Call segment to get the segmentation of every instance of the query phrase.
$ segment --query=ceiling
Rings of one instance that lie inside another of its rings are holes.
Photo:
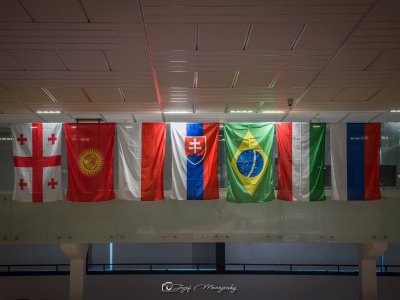
[[[43,121],[72,121],[76,119],[98,118],[111,122],[172,121],[311,121],[333,122],[400,121],[400,113],[390,113],[390,109],[400,109],[400,1],[394,0],[137,0],[0,0],[0,123]],[[40,110],[61,110],[61,114],[36,114]],[[288,99],[293,99],[293,106],[288,107]],[[251,113],[235,113],[231,111],[251,111]]]

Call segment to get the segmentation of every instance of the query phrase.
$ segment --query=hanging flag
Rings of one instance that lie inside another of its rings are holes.
[[[251,124],[243,123],[225,123],[224,128],[227,154],[228,176],[228,181],[227,200],[233,202],[264,202],[274,199],[273,172],[273,159],[272,154],[273,148],[274,128],[274,124],[266,123],[255,123]]]
[[[140,200],[144,201],[153,200],[160,200],[164,199],[164,190],[163,185],[166,127],[166,123],[144,123],[142,124],[117,124],[119,162],[119,174],[118,178],[119,186],[117,195],[119,199],[130,200]]]
[[[62,200],[61,173],[61,135],[62,123],[28,123],[26,124],[15,124],[11,126],[13,141],[14,169],[14,187],[13,200],[24,202],[49,202]]]
[[[332,200],[374,200],[381,199],[379,170],[380,136],[380,123],[350,123],[348,124],[337,124],[331,125],[330,130],[331,166],[332,188]]]
[[[278,189],[277,198],[282,200],[297,201],[316,201],[325,200],[324,181],[325,149],[325,140],[326,124],[322,123],[277,123],[276,127],[278,151]]]
[[[171,194],[172,198],[180,200],[206,200],[219,198],[218,181],[218,141],[219,123],[171,123],[172,152],[172,183]]]
[[[89,201],[87,202],[110,200],[115,198],[113,181],[114,143],[115,124],[111,123],[64,123],[66,141],[68,165],[68,181],[67,200],[81,202]]]

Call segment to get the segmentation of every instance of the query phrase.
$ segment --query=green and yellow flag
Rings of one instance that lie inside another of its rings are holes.
[[[227,200],[231,202],[242,202],[246,203],[257,202],[265,202],[274,199],[273,174],[273,150],[274,124],[268,123],[225,123],[224,130],[227,154],[228,176],[228,181]]]

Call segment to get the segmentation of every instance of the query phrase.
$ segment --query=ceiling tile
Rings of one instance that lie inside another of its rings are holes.
[[[193,105],[192,101],[182,102],[176,103],[178,102],[164,101],[163,106],[163,110],[166,111],[188,111],[192,112],[193,110]]]
[[[8,114],[0,114],[0,123],[4,124],[5,123],[23,123],[36,122],[40,122],[42,121],[36,114],[32,113],[21,113],[13,114],[15,113],[12,113]]]
[[[74,122],[75,120],[71,118],[68,114],[41,114],[41,117],[47,122]]]
[[[222,101],[196,101],[196,113],[224,113],[225,107],[225,103]]]
[[[101,115],[98,113],[71,113],[71,115],[75,120],[78,119],[102,119]]]
[[[228,111],[239,110],[253,111],[254,112],[256,111],[258,107],[260,102],[259,101],[255,102],[232,102],[232,101],[228,103]]]
[[[278,110],[285,111],[288,109],[287,98],[283,99],[285,100],[280,100],[278,96],[276,97],[271,97],[274,99],[267,99],[263,100],[263,104],[260,109],[262,111],[274,111]]]
[[[339,53],[329,65],[327,69],[330,70],[362,70],[366,69],[373,60],[381,51],[377,49],[363,49],[361,50],[343,50],[339,52]]]
[[[133,119],[132,114],[126,113],[102,113],[103,116],[106,122],[117,122],[121,123],[128,122],[133,122]]]
[[[27,14],[19,3],[19,1],[11,0],[1,0],[0,3],[0,22],[32,22],[32,21],[28,14]]]
[[[0,111],[4,113],[27,113],[31,112],[26,106],[16,101],[0,101]]]
[[[366,21],[383,21],[383,20],[387,21],[391,20],[392,21],[398,21],[400,20],[399,11],[399,2],[396,0],[381,0],[383,1],[378,1],[374,8],[370,11],[366,17]]]
[[[400,50],[398,49],[388,49],[383,52],[383,53],[377,60],[373,62],[371,66],[367,69],[370,70],[400,70]]]
[[[157,103],[157,96],[154,87],[150,87],[146,88],[124,88],[122,89],[125,96],[126,101],[129,102],[153,102]]]
[[[62,22],[87,22],[87,18],[78,1],[49,0],[21,0],[21,2],[26,9],[36,22],[55,22],[53,23]]]
[[[15,101],[15,98],[7,92],[7,91],[0,87],[0,101]]]
[[[246,35],[250,24],[199,24],[198,39],[198,50],[239,50],[243,49]]]
[[[305,87],[309,85],[314,77],[316,76],[317,72],[315,71],[283,71],[280,75],[274,86],[274,88],[279,88],[283,87],[287,88],[300,87]]]
[[[244,114],[232,113],[228,113],[225,118],[226,122],[277,122],[281,120],[283,116],[283,114],[266,114],[260,113]]]
[[[317,114],[317,112],[304,112],[292,111],[285,117],[284,121],[287,122],[308,122],[312,120]]]
[[[264,24],[254,24],[252,29],[249,41],[248,46],[245,50],[259,50],[282,49],[290,49],[293,44],[303,25],[302,23],[268,23]]]
[[[275,72],[257,72],[245,71],[241,71],[238,78],[237,82],[235,86],[237,88],[258,87],[268,87],[275,75]]]
[[[158,72],[158,78],[160,86],[164,88],[165,87],[181,87],[192,88],[193,86],[194,77],[194,73],[192,72]]]
[[[53,71],[60,70],[66,70],[65,66],[60,60],[54,51],[46,50],[10,50],[9,52],[16,60],[21,65],[27,70]]]
[[[160,112],[156,112],[158,113],[134,113],[134,116],[137,122],[163,122],[163,120]]]
[[[150,39],[150,43],[153,50],[195,50],[196,42],[196,24],[148,24],[148,30]]]
[[[166,121],[169,122],[221,122],[221,123],[225,121],[227,115],[223,114],[213,113],[214,114],[206,113],[197,113],[193,114],[165,114]]]
[[[373,87],[365,87],[361,88],[347,88],[343,89],[341,93],[336,96],[333,101],[363,101],[367,100],[370,97],[379,90],[379,88]]]
[[[198,75],[198,87],[201,88],[207,88],[214,87],[227,88],[231,87],[234,76],[234,72],[232,71],[214,71],[216,72],[201,71]]]
[[[354,24],[352,23],[338,23],[307,23],[303,33],[300,38],[294,49],[298,50],[303,49],[337,49],[345,39],[350,32]]]
[[[4,50],[0,50],[0,70],[22,70],[22,67],[18,65],[14,59]]]
[[[381,113],[379,112],[352,112],[351,114],[347,116],[344,120],[342,120],[343,123],[358,122],[368,122],[373,119]]]
[[[82,5],[87,15],[90,22],[141,22],[140,13],[139,15],[138,5],[136,1],[128,0],[115,0],[111,1],[107,0],[81,0]]]
[[[335,123],[339,122],[341,120],[349,113],[345,111],[346,112],[320,112],[313,120],[316,122]]]
[[[89,97],[92,101],[115,101],[122,102],[123,100],[117,88],[110,88],[104,87],[106,88],[84,88]]]
[[[77,101],[81,101],[88,102],[88,100],[81,88],[67,87],[62,87],[58,88],[47,88],[50,92],[57,100],[62,102],[67,101],[73,101],[73,102]]]
[[[112,71],[120,71],[133,70],[131,71],[144,70],[151,71],[151,65],[150,65],[147,53],[144,51],[120,50],[105,50],[104,53],[106,57],[110,67]]]
[[[370,99],[370,102],[392,102],[396,107],[400,106],[400,92],[398,87],[384,87],[380,92]]]
[[[105,58],[101,51],[81,50],[59,50],[57,52],[62,60],[69,70],[74,71],[85,71],[83,70],[92,71],[110,71]]]
[[[317,102],[324,101],[330,101],[336,97],[341,91],[343,87],[327,87],[321,88],[311,87],[304,96],[301,100],[301,102],[314,101],[319,101]]]
[[[18,99],[24,101],[37,101],[50,102],[52,101],[45,93],[41,88],[37,87],[10,87],[9,89],[10,93],[16,97]]]
[[[377,122],[400,122],[400,113],[392,113],[388,112],[380,115],[375,119],[372,121]]]

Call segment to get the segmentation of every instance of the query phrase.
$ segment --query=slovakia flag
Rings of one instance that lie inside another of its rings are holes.
[[[173,158],[172,165],[172,183],[171,194],[172,198],[180,200],[202,200],[215,199],[219,198],[217,170],[218,172],[218,141],[219,123],[171,123],[172,153]]]

